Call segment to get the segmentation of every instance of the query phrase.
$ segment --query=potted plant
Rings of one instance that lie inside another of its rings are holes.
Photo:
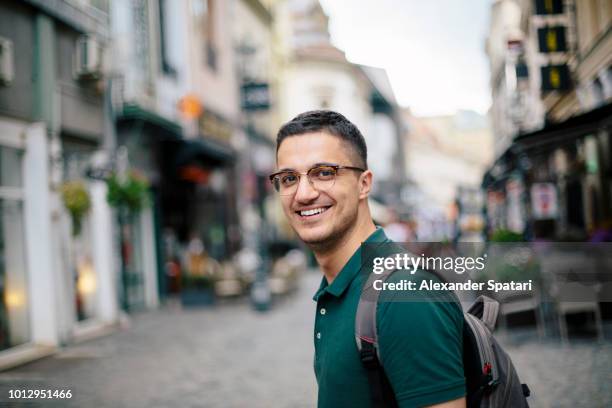
[[[135,217],[149,202],[149,183],[144,176],[134,171],[130,171],[122,176],[114,173],[106,180],[108,189],[107,194],[107,202],[113,207],[117,209],[117,214],[120,231],[121,264],[121,273],[123,296],[123,307],[126,311],[130,308],[128,287],[131,279],[130,268],[130,262],[127,249],[131,245],[129,241],[129,233],[127,238],[124,228],[128,231],[134,226]]]
[[[137,213],[145,207],[148,203],[148,199],[149,183],[144,176],[134,171],[130,171],[123,180],[116,174],[112,174],[107,181],[108,190],[107,199],[110,205],[116,208],[123,209],[133,214]]]
[[[64,182],[60,187],[60,191],[62,200],[72,219],[72,235],[76,236],[80,234],[82,227],[82,220],[84,216],[89,210],[91,206],[90,196],[84,182],[77,180]]]
[[[188,274],[183,276],[181,283],[181,303],[185,306],[209,306],[215,303],[214,287],[215,279],[210,275],[190,275]]]

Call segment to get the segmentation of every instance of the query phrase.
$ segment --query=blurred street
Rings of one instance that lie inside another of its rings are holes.
[[[320,274],[312,272],[303,276],[299,292],[288,298],[280,299],[273,310],[264,314],[255,313],[246,299],[214,308],[182,310],[177,306],[134,315],[131,327],[96,340],[67,347],[54,356],[0,374],[0,407],[6,402],[7,389],[11,388],[71,389],[74,396],[71,400],[49,402],[14,406],[123,407],[310,407],[316,406],[316,383],[312,368],[313,348],[311,332],[315,305],[311,298],[320,281]]]
[[[599,345],[591,340],[573,341],[566,347],[562,346],[558,339],[549,339],[538,341],[534,331],[528,339],[519,341],[515,332],[512,338],[504,337],[499,338],[511,356],[521,381],[530,387],[531,395],[528,399],[531,408],[544,407],[612,407],[612,390],[609,386],[612,381],[612,343],[608,334],[607,340]]]
[[[310,298],[320,281],[320,275],[313,271],[303,276],[299,291],[293,296],[279,300],[275,309],[265,314],[256,313],[244,300],[212,309],[183,309],[171,305],[156,311],[134,315],[130,328],[99,339],[67,347],[54,356],[0,374],[0,388],[4,397],[10,388],[71,389],[74,396],[71,400],[20,403],[8,406],[124,407],[313,407],[316,403],[316,385],[312,367],[313,350],[311,336],[314,305]],[[500,339],[512,356],[521,380],[531,387],[530,407],[609,407],[612,403],[612,390],[608,386],[612,381],[612,344],[608,327],[606,341],[600,344],[588,339],[574,339],[566,349],[557,338],[538,341],[534,330],[501,334]],[[2,399],[0,406],[5,406],[7,399]],[[572,376],[558,374],[572,372]]]

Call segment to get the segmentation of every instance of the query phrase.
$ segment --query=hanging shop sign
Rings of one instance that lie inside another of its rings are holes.
[[[558,214],[558,204],[557,191],[555,185],[552,183],[536,183],[532,185],[531,190],[532,215],[534,219],[539,220],[556,218]]]
[[[566,29],[562,26],[554,26],[550,27],[538,28],[538,36],[539,50],[541,53],[564,52],[568,50],[566,40]]]
[[[177,108],[181,115],[186,119],[195,119],[202,115],[203,109],[198,97],[195,95],[188,94],[181,98],[178,102]]]
[[[595,174],[598,172],[599,168],[598,149],[596,136],[590,135],[584,139],[585,163],[587,172],[591,174]]]
[[[243,110],[247,111],[268,110],[270,107],[270,100],[269,87],[268,83],[262,82],[249,82],[242,85],[241,90],[241,105]]]
[[[565,63],[561,65],[549,65],[541,67],[541,91],[565,91],[571,89],[571,84],[569,68]]]
[[[223,142],[224,143],[229,143],[232,135],[232,126],[224,119],[220,116],[206,109],[205,108],[199,118],[199,127],[200,133],[203,138],[208,138]]]
[[[210,169],[206,169],[200,166],[196,165],[189,165],[179,168],[179,179],[191,182],[195,184],[207,185],[209,181],[210,177],[211,171]]]
[[[563,7],[563,0],[535,0],[535,14],[540,15],[549,15],[562,14],[564,10]]]
[[[522,181],[517,178],[512,178],[506,183],[507,205],[507,221],[508,229],[514,232],[522,233],[525,227],[525,223],[523,207],[523,197],[524,187]]]
[[[521,61],[522,62],[517,63],[515,67],[517,80],[518,79],[525,79],[529,77],[529,72],[527,64]]]

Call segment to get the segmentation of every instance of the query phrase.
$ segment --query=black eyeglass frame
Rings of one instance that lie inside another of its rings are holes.
[[[298,186],[302,175],[303,176],[306,176],[310,184],[313,185],[309,175],[311,171],[324,167],[333,168],[337,175],[338,170],[344,169],[364,172],[367,170],[358,167],[350,166],[345,166],[336,164],[328,163],[322,163],[312,167],[305,172],[300,172],[293,170],[283,170],[269,175],[269,179],[276,191],[280,193],[280,191],[276,189],[275,183],[274,182],[276,177],[277,177],[284,173],[293,173],[298,176],[298,180],[296,184]]]

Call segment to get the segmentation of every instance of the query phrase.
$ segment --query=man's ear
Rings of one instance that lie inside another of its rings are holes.
[[[361,174],[359,182],[359,189],[360,187],[359,200],[367,198],[371,190],[372,186],[373,179],[373,175],[372,171],[368,169]]]

